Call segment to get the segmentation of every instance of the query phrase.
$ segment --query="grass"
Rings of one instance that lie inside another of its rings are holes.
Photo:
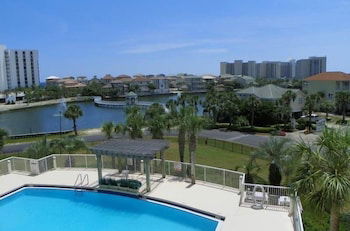
[[[196,163],[210,166],[232,170],[244,171],[243,167],[247,162],[249,160],[250,156],[246,154],[239,154],[238,150],[234,151],[230,151],[222,148],[210,146],[200,142],[197,146],[196,157]],[[178,149],[177,138],[173,137],[167,137],[166,139],[170,141],[170,147],[165,152],[165,159],[179,161],[179,153]],[[257,162],[261,167],[261,171],[259,171],[259,177],[266,181],[268,177],[268,162],[265,160],[258,159]],[[185,162],[189,162],[189,153],[186,144],[185,158]],[[260,183],[265,183],[264,181]]]

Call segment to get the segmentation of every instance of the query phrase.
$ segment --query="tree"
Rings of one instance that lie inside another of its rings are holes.
[[[229,123],[229,127],[231,127],[232,123],[233,123],[235,118],[236,118],[240,111],[239,99],[238,98],[234,92],[224,92],[220,98],[220,102],[221,102],[219,105],[220,114],[223,115],[228,118]]]
[[[195,154],[197,146],[197,137],[198,133],[201,129],[203,126],[203,118],[197,116],[194,107],[190,107],[185,108],[186,112],[185,121],[188,134],[188,145],[190,157],[191,167],[191,183],[195,185]]]
[[[215,124],[218,120],[219,108],[219,94],[215,89],[213,85],[209,85],[208,88],[203,105],[203,106],[205,110],[213,121]]]
[[[81,109],[78,105],[69,105],[67,109],[64,113],[64,117],[73,121],[73,127],[75,135],[78,135],[76,122],[77,118],[81,117],[83,115],[83,111]]]
[[[250,95],[252,96],[248,96],[250,97],[246,99],[245,103],[247,108],[250,113],[251,118],[250,123],[251,127],[255,126],[254,125],[254,118],[256,110],[261,103],[261,102],[258,98],[253,95]]]
[[[49,142],[49,146],[51,150],[52,153],[58,153],[56,152],[62,153],[66,153],[70,154],[73,153],[78,150],[85,149],[87,148],[85,141],[81,138],[74,136],[66,136],[68,137],[58,138],[60,139],[55,139]]]
[[[280,185],[282,180],[282,172],[291,172],[286,168],[285,163],[291,160],[289,158],[290,154],[288,150],[290,140],[285,138],[281,138],[271,137],[268,141],[263,144],[253,153],[253,157],[267,158],[270,162],[269,171],[269,180],[270,184],[275,185]]]
[[[312,123],[311,118],[312,120],[312,112],[316,110],[321,99],[319,94],[311,94],[306,97],[305,105],[304,106],[304,110],[306,110],[308,115],[308,123],[307,125],[309,134],[311,131],[311,127]]]
[[[102,125],[102,131],[108,139],[111,139],[112,138],[112,134],[114,129],[114,125],[113,122],[109,121],[111,122],[107,122]]]
[[[256,159],[255,157],[250,157],[246,164],[241,167],[237,166],[236,168],[237,170],[241,169],[244,170],[245,174],[245,182],[248,183],[254,184],[255,183],[255,179],[258,178],[258,174],[257,174],[260,170],[260,166],[257,164]]]
[[[145,124],[143,116],[140,110],[137,106],[131,106],[126,109],[127,119],[126,117],[126,122],[124,126],[124,132],[128,132],[129,135],[131,139],[141,138],[143,137],[142,128],[143,128]]]
[[[164,107],[158,103],[153,103],[147,110],[145,114],[145,120],[148,128],[152,135],[152,139],[163,139],[164,134],[164,130],[169,127],[167,124],[168,121],[165,112]]]
[[[327,121],[329,119],[328,116],[329,113],[334,111],[335,109],[335,107],[333,103],[329,101],[325,100],[324,99],[320,105],[320,109],[321,111],[326,113],[326,117]]]
[[[282,121],[284,121],[286,127],[287,122],[293,117],[291,105],[292,102],[294,102],[297,96],[297,94],[291,90],[287,90],[282,96],[278,103],[279,103],[279,109]]]
[[[338,108],[341,108],[342,116],[342,123],[345,124],[346,122],[345,118],[346,114],[347,107],[350,102],[350,93],[348,92],[337,92],[335,96],[335,100]]]
[[[311,206],[319,210],[330,213],[330,231],[339,231],[339,222],[340,212],[349,201],[350,189],[350,129],[326,129],[314,144],[308,144],[304,142],[297,143],[297,153],[302,156],[300,164],[298,168],[294,184],[292,185]]]
[[[0,129],[0,151],[1,151],[4,145],[5,141],[5,139],[8,135],[7,131],[1,128]]]
[[[49,143],[46,137],[45,137],[41,140],[36,142],[26,149],[24,152],[30,158],[38,159],[48,155],[50,155],[54,153],[53,150],[50,145],[50,141]]]

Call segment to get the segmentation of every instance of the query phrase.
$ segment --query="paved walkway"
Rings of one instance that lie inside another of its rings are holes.
[[[217,129],[212,129],[214,130],[204,130],[199,133],[199,136],[213,139],[222,140],[230,142],[238,143],[256,147],[260,146],[262,143],[266,142],[269,138],[269,136],[255,135],[240,132],[236,131],[221,131]]]

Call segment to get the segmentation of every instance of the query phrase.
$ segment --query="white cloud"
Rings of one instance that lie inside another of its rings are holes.
[[[228,49],[224,48],[205,48],[201,49],[197,49],[192,51],[196,53],[207,54],[220,53],[224,53],[228,52]]]
[[[138,46],[122,51],[121,53],[128,54],[139,54],[152,53],[162,51],[177,49],[194,46],[195,44],[196,43],[189,42],[187,43],[163,43],[149,44]]]

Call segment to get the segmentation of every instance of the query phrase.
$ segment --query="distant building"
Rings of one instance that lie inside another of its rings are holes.
[[[156,93],[169,93],[170,89],[169,91],[170,86],[169,88],[170,83],[170,79],[166,77],[158,76],[159,77],[154,77],[150,78],[155,88],[154,91]]]
[[[38,86],[40,83],[39,73],[38,52],[37,50],[27,50],[7,49],[5,45],[0,45],[0,91],[22,87]]]
[[[303,59],[295,61],[294,59],[287,62],[275,61],[264,61],[260,63],[257,63],[254,61],[243,62],[242,60],[236,60],[232,63],[226,62],[220,62],[220,75],[240,75],[251,76],[257,78],[269,78],[273,79],[286,78],[292,79],[291,78],[303,79],[309,76],[320,73],[326,72],[326,57],[310,57],[307,59]]]
[[[314,94],[320,92],[324,93],[326,99],[333,101],[335,98],[336,93],[342,91],[350,92],[350,74],[348,74],[341,72],[324,72],[304,79],[303,84],[303,90],[304,90],[309,94]]]
[[[250,96],[254,96],[260,99],[260,100],[274,102],[280,99],[283,95],[285,93],[289,90],[295,92],[297,96],[295,100],[291,102],[291,106],[292,112],[299,116],[301,115],[305,102],[305,95],[301,90],[297,89],[289,89],[280,87],[272,84],[271,84],[266,85],[261,87],[257,87],[253,86],[248,88],[237,91],[236,95],[242,99],[248,98]]]
[[[250,76],[232,75],[224,75],[220,77],[220,82],[225,85],[233,82],[237,83],[242,87],[246,87],[255,83],[255,78],[254,78]]]

